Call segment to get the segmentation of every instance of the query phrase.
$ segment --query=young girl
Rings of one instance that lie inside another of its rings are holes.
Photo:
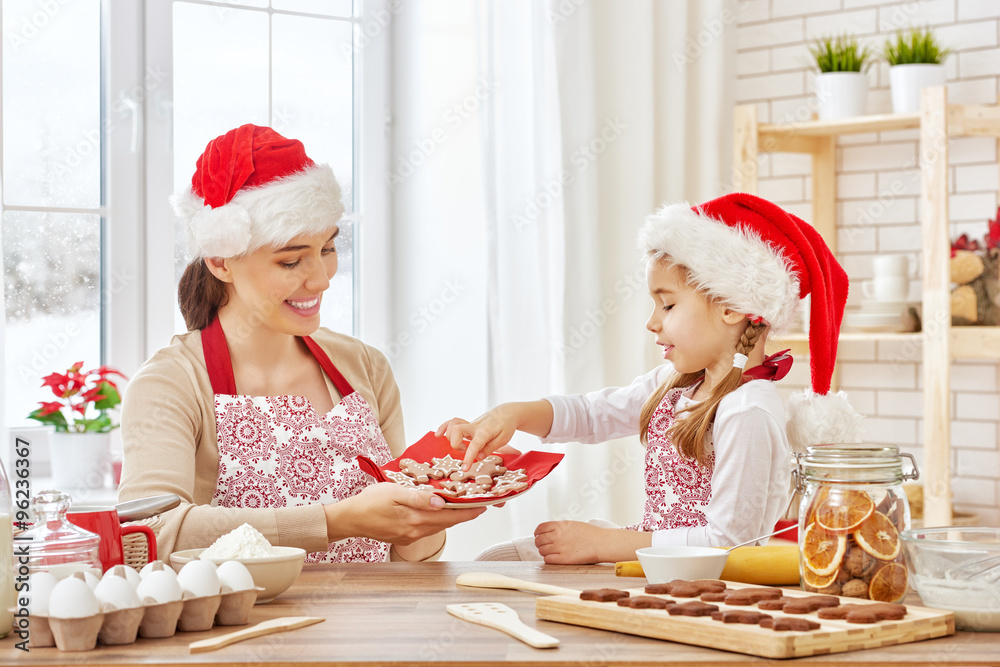
[[[503,446],[517,429],[542,437],[544,441],[596,443],[638,433],[647,450],[645,462],[646,501],[642,521],[624,528],[574,521],[544,522],[537,527],[533,543],[520,540],[494,547],[480,556],[485,559],[542,559],[552,563],[591,563],[633,559],[636,548],[669,545],[727,546],[769,533],[786,508],[789,494],[790,450],[814,444],[856,442],[857,417],[842,393],[828,394],[848,285],[846,275],[816,230],[770,202],[738,192],[698,206],[668,205],[647,221],[638,238],[647,264],[647,284],[655,307],[646,325],[669,362],[636,379],[630,386],[574,396],[553,396],[540,401],[501,404],[471,423],[456,418],[438,428],[458,449],[467,441],[466,464]],[[769,332],[787,329],[796,318],[799,300],[811,294],[810,358],[813,390],[792,398],[788,415],[773,382],[785,375],[792,359],[781,354],[765,360],[764,344]]]

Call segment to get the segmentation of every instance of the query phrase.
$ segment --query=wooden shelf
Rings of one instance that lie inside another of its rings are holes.
[[[951,343],[950,347],[951,359],[977,359],[1000,360],[1000,327],[974,326],[955,326],[950,328]],[[906,333],[882,332],[842,332],[839,338],[840,343],[851,341],[862,342],[911,342],[917,344],[922,343],[924,337],[922,332]],[[808,354],[808,336],[804,333],[793,333],[768,341],[768,353],[787,348],[791,349],[793,355]]]
[[[924,461],[922,474],[926,526],[948,525],[951,515],[950,369],[952,360],[961,358],[1000,359],[1000,327],[952,327],[950,308],[950,253],[948,198],[949,145],[943,138],[965,136],[1000,137],[1000,106],[964,105],[948,104],[946,87],[923,88],[920,113],[873,115],[834,121],[758,124],[756,105],[737,106],[734,112],[734,190],[754,193],[758,191],[758,160],[760,153],[777,152],[805,153],[811,155],[812,191],[812,223],[835,253],[837,236],[836,153],[837,136],[844,134],[918,129],[921,178],[921,260],[923,332],[917,333],[841,333],[840,341],[913,342],[913,359],[922,362]],[[769,351],[790,347],[794,355],[808,353],[806,334],[786,336],[767,345]],[[834,387],[839,381],[835,370]]]

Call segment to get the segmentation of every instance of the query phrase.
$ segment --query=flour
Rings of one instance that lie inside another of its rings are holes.
[[[272,546],[264,536],[249,524],[245,523],[217,539],[212,545],[201,554],[199,558],[212,559],[256,558],[272,556]]]
[[[914,575],[914,585],[923,603],[928,607],[946,609],[954,612],[956,627],[963,630],[1000,632],[1000,591],[995,583],[992,587],[980,582],[936,578]]]

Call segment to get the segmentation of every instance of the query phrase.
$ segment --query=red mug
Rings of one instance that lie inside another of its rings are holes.
[[[141,525],[121,526],[116,508],[109,506],[87,505],[76,505],[69,508],[66,516],[71,523],[100,536],[99,555],[103,570],[106,571],[112,567],[124,563],[124,551],[122,541],[124,535],[136,533],[144,533],[147,544],[147,563],[157,559],[155,534],[149,527]]]

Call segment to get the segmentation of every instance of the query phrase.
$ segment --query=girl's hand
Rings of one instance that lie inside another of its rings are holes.
[[[508,404],[501,404],[481,416],[471,423],[459,418],[455,418],[439,426],[436,434],[448,438],[452,447],[459,450],[465,449],[463,469],[468,470],[476,460],[480,460],[504,446],[513,436],[517,428],[517,416],[508,408]]]
[[[578,521],[552,521],[539,524],[535,530],[535,544],[547,564],[591,564],[599,562],[598,549],[599,545],[608,538],[609,529]]]
[[[462,509],[444,509],[444,500],[436,494],[391,483],[380,483],[370,485],[357,495],[325,506],[328,537],[330,541],[359,536],[405,546],[455,525],[476,518],[485,511],[485,507]]]

